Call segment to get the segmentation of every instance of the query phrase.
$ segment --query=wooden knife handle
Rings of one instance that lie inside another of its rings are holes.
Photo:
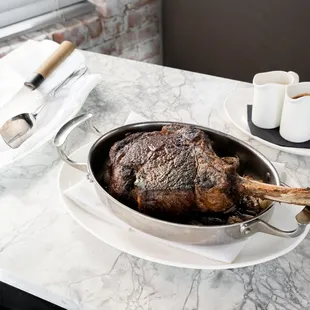
[[[25,85],[33,90],[37,88],[59,65],[73,52],[75,48],[74,44],[68,41],[63,41],[54,53],[37,69],[32,77],[28,81],[24,83]]]

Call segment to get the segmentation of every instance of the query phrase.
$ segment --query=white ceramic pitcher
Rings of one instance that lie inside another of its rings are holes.
[[[276,128],[280,126],[283,105],[286,87],[289,85],[294,84],[299,82],[299,77],[297,73],[290,71],[291,72],[279,71],[271,71],[269,72],[259,73],[255,75],[253,79],[254,91],[252,115],[252,122],[257,126],[261,128],[268,129]]]
[[[285,93],[285,97],[282,114],[280,129],[280,135],[285,139],[291,142],[299,143],[304,142],[310,140],[310,82],[304,82],[297,84],[288,86]]]

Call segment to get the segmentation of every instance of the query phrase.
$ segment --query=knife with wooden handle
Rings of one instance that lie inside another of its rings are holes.
[[[75,45],[72,43],[68,41],[63,41],[54,53],[38,68],[30,79],[24,83],[25,86],[33,90],[34,90],[39,87],[44,80],[74,51]]]

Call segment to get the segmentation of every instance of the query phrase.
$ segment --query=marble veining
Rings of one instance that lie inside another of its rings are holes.
[[[61,163],[51,142],[40,149],[0,172],[0,268],[10,275],[5,277],[0,271],[0,280],[27,283],[36,292],[68,309],[111,309],[115,310],[136,309],[207,310],[258,309],[278,310],[287,309],[310,309],[310,241],[309,236],[293,251],[273,261],[252,267],[220,271],[205,271],[170,267],[143,260],[121,252],[103,243],[82,229],[71,217],[62,206],[57,186],[57,179]],[[310,158],[293,155],[277,151],[249,138],[229,123],[223,111],[223,102],[236,88],[251,87],[246,83],[107,56],[84,52],[91,72],[103,74],[103,81],[90,95],[82,110],[94,113],[94,122],[101,131],[106,131],[123,124],[131,110],[153,120],[172,120],[199,124],[223,131],[246,141],[261,151],[271,160],[285,163],[289,174],[302,186],[310,186]],[[96,138],[82,126],[70,136],[70,148],[73,150]]]

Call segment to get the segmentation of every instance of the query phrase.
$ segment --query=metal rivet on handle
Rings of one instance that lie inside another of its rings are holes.
[[[248,225],[243,225],[240,230],[242,231],[240,232],[244,235],[248,235],[252,232],[250,228],[248,227],[246,226]]]
[[[93,183],[94,182],[89,173],[86,175],[88,181],[91,183]]]
[[[243,232],[246,236],[247,235],[251,233],[251,229],[250,228],[246,228]]]

